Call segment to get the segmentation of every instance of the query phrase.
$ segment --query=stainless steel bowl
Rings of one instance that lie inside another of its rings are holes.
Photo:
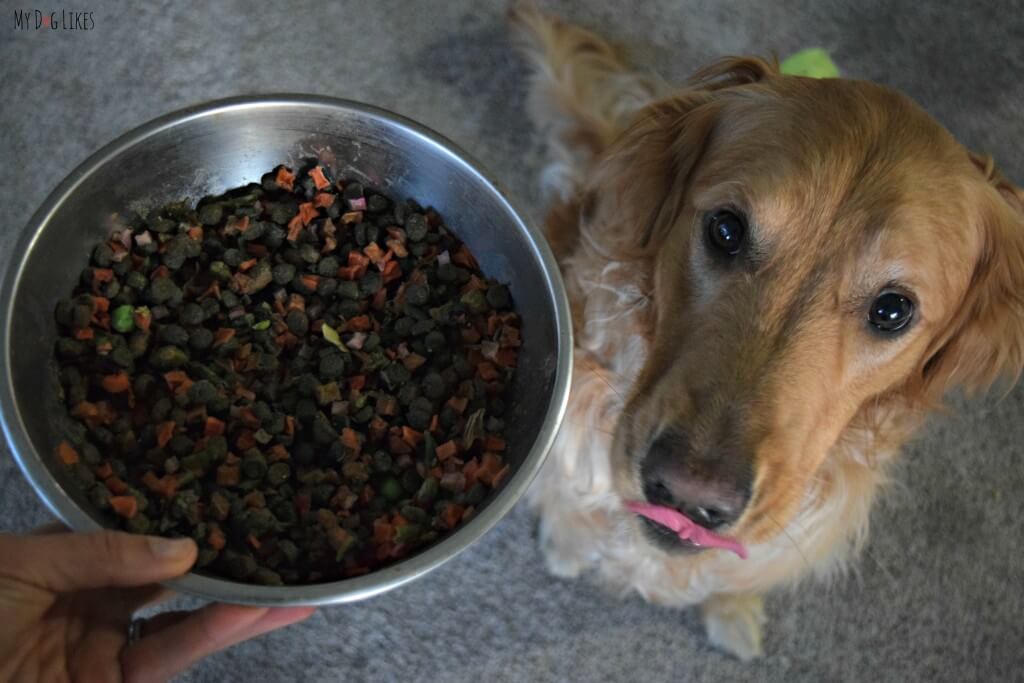
[[[310,605],[346,602],[366,598],[406,583],[441,565],[477,540],[512,508],[537,472],[553,440],[567,403],[570,373],[571,334],[567,301],[557,267],[542,236],[525,222],[491,180],[454,144],[416,123],[380,109],[336,99],[287,95],[228,99],[172,113],[124,135],[89,158],[61,183],[30,220],[13,254],[0,297],[0,422],[15,458],[38,495],[62,521],[75,530],[99,529],[102,519],[69,480],[54,455],[62,430],[52,350],[56,332],[52,314],[57,301],[71,291],[94,243],[104,237],[114,215],[133,210],[141,211],[181,198],[195,199],[250,182],[279,163],[297,164],[302,158],[320,155],[343,176],[356,177],[396,197],[412,197],[436,208],[475,254],[487,274],[508,283],[523,321],[523,344],[507,422],[512,473],[502,488],[482,504],[476,517],[441,542],[408,559],[365,576],[337,582],[304,586],[260,587],[193,573],[169,583],[173,589],[212,600],[259,605]]]

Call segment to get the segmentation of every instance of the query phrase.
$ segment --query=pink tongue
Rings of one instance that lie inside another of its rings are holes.
[[[747,553],[744,547],[737,541],[714,533],[705,528],[700,526],[676,510],[667,507],[640,502],[627,502],[626,507],[631,511],[666,527],[672,530],[683,540],[688,540],[695,545],[730,550],[743,559],[747,559]]]

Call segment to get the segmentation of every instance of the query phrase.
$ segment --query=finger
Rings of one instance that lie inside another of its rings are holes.
[[[314,612],[314,608],[285,608],[273,609],[214,604],[192,613],[165,613],[147,621],[141,640],[125,650],[122,656],[122,669],[125,682],[132,683],[168,680],[204,657],[243,641],[305,619]]]
[[[185,574],[195,561],[198,549],[192,539],[169,539],[110,531],[91,533],[62,533],[21,536],[0,534],[0,574],[15,577],[26,583],[57,592],[112,586],[139,586],[162,581]]]
[[[36,528],[29,533],[36,535],[41,535],[57,533],[68,532],[68,528],[60,522],[51,522]]]

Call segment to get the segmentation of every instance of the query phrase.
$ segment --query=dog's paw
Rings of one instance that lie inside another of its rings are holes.
[[[762,628],[765,622],[765,617],[762,598],[758,595],[723,595],[713,597],[702,605],[703,618],[708,636],[712,644],[744,661],[756,658],[763,654],[762,637]]]
[[[565,539],[542,523],[540,530],[540,547],[549,573],[559,578],[572,579],[579,577],[593,561],[580,540]]]

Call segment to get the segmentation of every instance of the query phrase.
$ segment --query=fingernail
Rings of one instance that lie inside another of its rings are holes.
[[[157,557],[163,559],[167,559],[181,556],[189,552],[193,544],[190,539],[171,539],[159,537],[150,537],[149,542],[152,553]]]

